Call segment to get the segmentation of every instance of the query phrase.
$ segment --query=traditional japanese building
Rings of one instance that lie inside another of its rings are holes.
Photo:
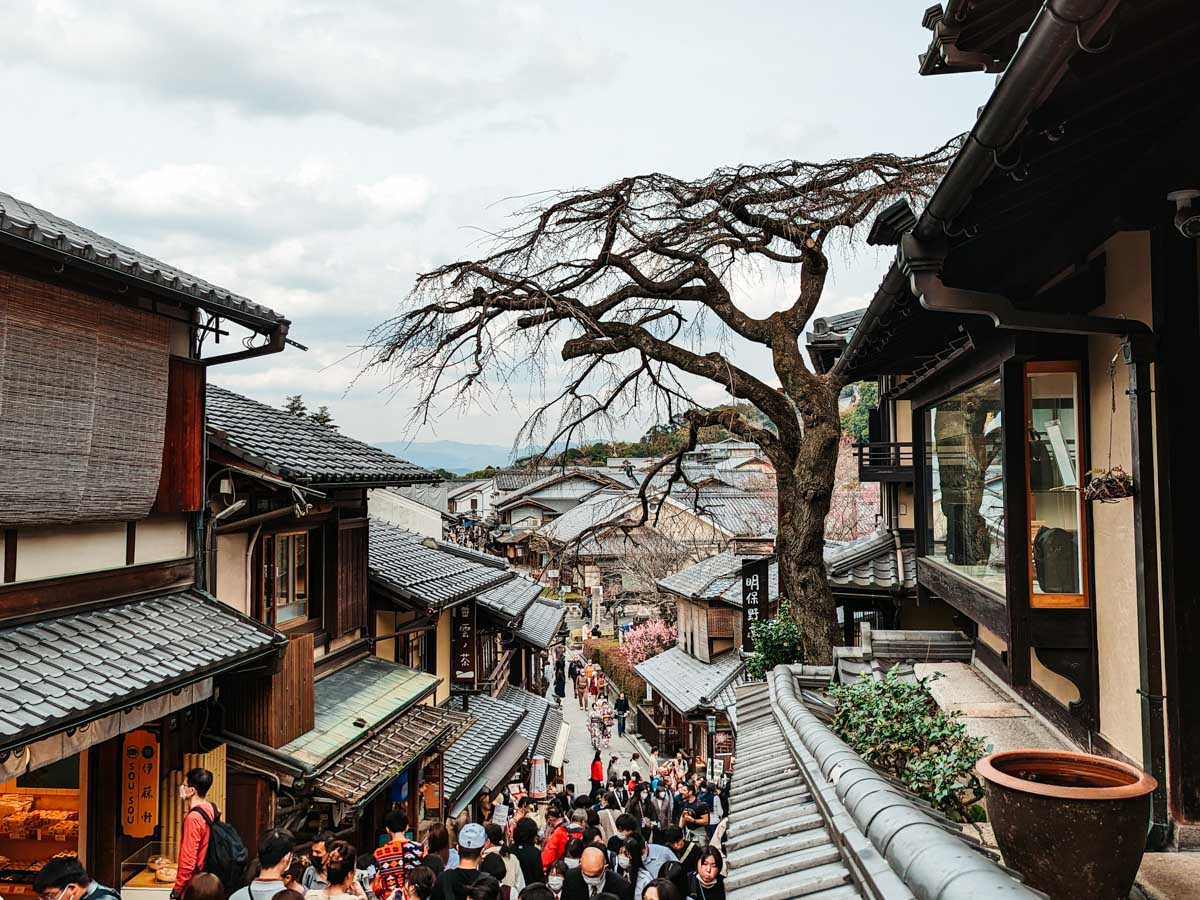
[[[32,877],[51,856],[76,855],[101,883],[165,898],[169,890],[145,864],[152,855],[175,852],[183,811],[176,792],[184,771],[202,765],[215,773],[211,799],[223,808],[230,798],[225,746],[210,732],[222,679],[266,677],[280,667],[287,640],[269,625],[218,602],[206,589],[204,462],[205,385],[210,367],[283,350],[290,323],[272,310],[11,196],[0,193],[0,715],[0,893],[8,897],[30,896]],[[218,341],[235,333],[247,348],[224,353]]]
[[[921,65],[929,74],[982,68],[1003,72],[940,185],[919,214],[900,203],[878,216],[869,240],[896,248],[895,260],[861,319],[826,356],[828,370],[854,380],[878,378],[883,402],[862,471],[879,466],[906,480],[885,514],[893,525],[911,529],[917,567],[918,607],[931,625],[938,614],[973,635],[977,659],[1086,749],[1134,762],[1157,778],[1150,846],[1192,843],[1200,813],[1200,715],[1194,568],[1185,563],[1197,525],[1184,490],[1195,420],[1189,389],[1200,328],[1197,252],[1200,170],[1197,154],[1200,19],[1192,3],[1164,0],[1143,3],[1053,0],[1043,5],[953,4],[926,13],[935,37]]]

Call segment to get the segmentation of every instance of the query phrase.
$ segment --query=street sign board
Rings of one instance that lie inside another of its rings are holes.
[[[742,603],[742,651],[751,653],[754,649],[751,633],[751,624],[769,617],[769,559],[765,558],[744,562],[741,571]]]

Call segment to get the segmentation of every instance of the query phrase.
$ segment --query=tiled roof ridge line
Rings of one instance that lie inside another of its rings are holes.
[[[826,819],[855,874],[864,890],[883,900],[911,896],[924,900],[971,900],[978,897],[1038,898],[1044,896],[1018,881],[1014,875],[970,847],[961,837],[951,834],[905,792],[873,768],[812,713],[799,697],[792,666],[776,666],[768,679],[774,713],[792,752],[822,807],[835,797],[837,805]]]

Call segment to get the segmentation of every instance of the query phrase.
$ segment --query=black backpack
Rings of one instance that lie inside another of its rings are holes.
[[[235,828],[223,821],[219,809],[213,820],[201,806],[192,811],[199,813],[209,827],[209,838],[207,851],[203,866],[203,871],[213,874],[221,881],[227,896],[245,885],[248,853],[242,840]]]

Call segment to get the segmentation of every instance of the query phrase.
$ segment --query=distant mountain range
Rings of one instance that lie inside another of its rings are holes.
[[[459,474],[477,471],[490,466],[501,467],[507,465],[512,457],[512,446],[477,444],[444,440],[424,442],[381,442],[375,445],[396,456],[431,470],[440,468]]]

